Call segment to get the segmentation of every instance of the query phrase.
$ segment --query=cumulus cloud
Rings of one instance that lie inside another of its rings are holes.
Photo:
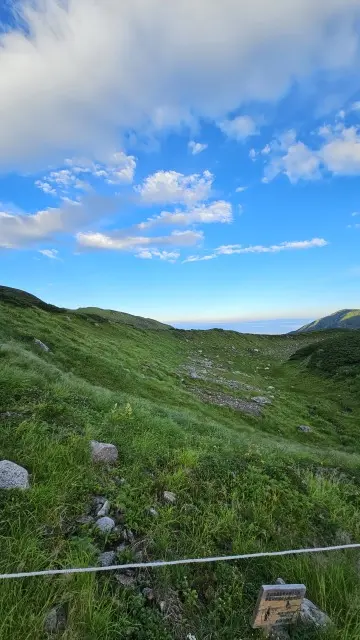
[[[195,207],[185,211],[179,211],[171,212],[163,211],[157,216],[152,217],[138,225],[139,229],[150,228],[159,225],[189,225],[199,223],[207,224],[212,223],[231,223],[233,218],[231,203],[222,200],[213,202],[209,204],[201,204]]]
[[[268,182],[280,174],[285,174],[291,182],[295,183],[301,179],[308,180],[315,180],[320,178],[325,171],[338,175],[360,175],[360,128],[353,126],[348,127],[342,122],[334,125],[327,124],[319,128],[316,133],[322,139],[322,143],[317,148],[313,149],[297,139],[294,131],[289,131],[279,139],[272,142],[270,148],[269,161],[265,168],[264,181]]]
[[[245,186],[240,186],[235,189],[236,194],[237,193],[240,193],[245,191],[248,188]]]
[[[159,246],[189,247],[199,243],[203,238],[203,233],[200,231],[192,231],[173,231],[170,235],[166,236],[151,237],[147,236],[126,236],[120,231],[114,231],[108,234],[88,232],[79,232],[77,235],[77,240],[80,247],[91,249],[99,249],[123,251],[129,251],[137,254],[143,254],[138,257],[148,258],[153,249],[157,251]]]
[[[269,182],[282,172],[289,178],[290,182],[295,183],[301,179],[308,180],[314,180],[319,179],[321,175],[320,168],[320,157],[302,142],[295,142],[288,147],[285,154],[281,156],[275,156],[266,168],[264,177]]]
[[[208,146],[209,145],[193,141],[189,141],[188,146],[189,150],[191,151],[192,155],[196,155],[200,153],[205,150]]]
[[[200,174],[193,174],[187,175],[174,171],[159,171],[147,177],[142,184],[134,188],[145,203],[154,204],[183,204],[189,206],[193,205],[198,202],[208,199],[210,195],[214,176],[207,170]]]
[[[39,250],[39,254],[40,253],[46,257],[52,259],[59,260],[58,254],[59,252],[55,249],[46,249],[42,250]]]
[[[249,137],[258,133],[257,126],[255,120],[249,116],[239,116],[231,120],[225,120],[219,123],[219,127],[224,134],[229,138],[234,139],[238,141],[242,141]]]
[[[114,136],[119,132],[149,133],[196,121],[200,117],[220,121],[243,104],[253,101],[277,100],[284,95],[294,81],[299,83],[320,71],[336,71],[357,69],[359,38],[357,24],[360,8],[360,0],[280,0],[271,4],[258,0],[229,0],[224,4],[216,0],[197,0],[196,11],[192,0],[164,4],[164,0],[66,0],[34,0],[30,3],[20,0],[16,4],[19,15],[17,27],[5,29],[0,38],[0,67],[1,89],[0,112],[0,166],[6,170],[37,166],[39,169],[78,153],[104,160],[113,149]]]
[[[30,246],[39,242],[51,239],[61,234],[74,232],[93,221],[119,210],[125,204],[121,198],[109,198],[93,194],[85,197],[81,203],[68,201],[63,202],[62,206],[57,208],[50,208],[30,214],[8,210],[0,212],[0,248],[18,248]]]
[[[93,162],[85,159],[66,159],[63,168],[51,171],[41,179],[35,181],[35,185],[45,193],[55,196],[60,196],[67,199],[70,190],[86,191],[91,188],[89,181],[91,177],[95,179],[100,179],[110,185],[114,185],[129,184],[133,182],[136,166],[136,158],[121,151],[111,154],[106,164],[97,162]]]
[[[301,241],[284,242],[277,245],[272,245],[266,246],[262,245],[258,245],[243,247],[239,244],[223,245],[215,249],[213,253],[204,256],[194,255],[187,258],[182,262],[192,262],[210,260],[217,258],[222,255],[244,254],[277,253],[292,250],[303,250],[323,247],[328,245],[328,243],[325,239],[319,238],[314,238],[313,240]]]

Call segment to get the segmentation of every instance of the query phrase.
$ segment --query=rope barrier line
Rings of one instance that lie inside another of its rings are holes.
[[[270,552],[262,552],[229,556],[225,556],[198,558],[184,559],[164,561],[157,561],[141,563],[132,563],[102,567],[91,567],[60,569],[54,569],[39,571],[4,574],[0,574],[0,580],[24,578],[38,576],[44,576],[70,574],[88,573],[119,570],[138,569],[155,568],[165,566],[169,566],[202,563],[209,563],[221,561],[231,561],[257,558],[275,556],[281,556],[322,552],[360,548],[360,543],[355,544],[341,545],[335,546],[289,550]]]

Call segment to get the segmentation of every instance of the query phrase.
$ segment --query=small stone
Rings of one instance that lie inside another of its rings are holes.
[[[265,367],[264,369],[265,371],[271,369],[269,367]]]
[[[269,398],[260,396],[255,397],[251,398],[252,401],[258,404],[263,406],[266,405],[271,404],[271,400]]]
[[[100,554],[98,559],[99,561],[100,566],[104,567],[113,565],[116,557],[116,552],[114,551],[108,551]]]
[[[309,426],[305,425],[301,425],[296,429],[301,432],[308,433],[312,431],[312,428]]]
[[[312,625],[318,628],[323,628],[328,626],[332,624],[331,620],[327,614],[319,609],[316,605],[309,600],[304,598],[301,606],[300,615],[300,619],[302,623]]]
[[[62,605],[58,605],[49,610],[49,611],[46,615],[44,623],[44,629],[46,633],[50,635],[55,634],[59,632],[64,630],[66,626],[66,613],[64,608]]]
[[[130,529],[124,529],[122,534],[123,536],[124,541],[130,543],[128,544],[133,544],[135,541],[135,537],[133,533]]]
[[[91,441],[90,444],[91,450],[92,460],[97,463],[104,463],[111,464],[116,462],[118,458],[118,451],[115,445],[107,443],[103,443],[96,441]]]
[[[161,613],[164,613],[166,609],[166,602],[164,601],[160,601],[159,606],[159,610],[160,608]]]
[[[149,601],[153,601],[155,597],[154,592],[154,590],[148,587],[147,587],[143,589],[142,593],[145,598]]]
[[[29,488],[29,482],[28,473],[26,469],[20,466],[13,462],[6,460],[2,460],[0,463],[0,489],[17,489],[15,488],[25,489]]]
[[[149,515],[154,516],[152,517],[157,517],[159,515],[156,509],[154,508],[150,508],[148,511]]]
[[[41,341],[35,338],[34,339],[34,343],[38,346],[43,350],[46,352],[49,352],[50,350],[50,348],[45,344]]]
[[[115,523],[113,519],[106,516],[97,520],[96,525],[95,525],[98,530],[103,533],[109,533],[114,529],[115,525]]]
[[[280,577],[276,580],[275,584],[280,585],[284,585],[287,583]]]
[[[108,500],[106,500],[102,507],[100,509],[97,514],[97,517],[100,517],[107,516],[109,512],[110,508],[110,504]]]
[[[168,491],[164,491],[163,496],[165,501],[170,504],[175,504],[176,500],[176,495],[172,492]]]
[[[116,548],[117,553],[121,553],[126,550],[128,545],[124,542],[122,542],[117,548],[117,550]]]
[[[123,586],[126,587],[130,587],[128,588],[135,586],[136,582],[136,577],[132,574],[119,573],[115,575],[116,580]]]
[[[274,386],[268,386],[267,389],[270,390],[274,390],[275,389]]]

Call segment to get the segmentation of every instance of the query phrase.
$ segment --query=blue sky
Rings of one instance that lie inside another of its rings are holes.
[[[0,271],[2,284],[25,289],[52,303],[65,307],[100,306],[155,318],[185,327],[221,326],[257,332],[283,332],[337,309],[360,307],[360,127],[359,36],[360,0],[308,0],[278,1],[275,8],[262,0],[231,0],[223,4],[213,0],[167,4],[160,0],[115,3],[110,0],[69,0],[64,4],[46,0],[33,6],[8,0],[0,11],[0,87]]]

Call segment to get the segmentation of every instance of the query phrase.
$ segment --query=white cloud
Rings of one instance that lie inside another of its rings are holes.
[[[157,251],[159,246],[165,246],[186,247],[195,245],[204,239],[202,231],[174,231],[168,236],[151,237],[147,236],[126,236],[120,231],[115,231],[110,234],[87,232],[80,232],[76,235],[79,246],[90,249],[101,249],[136,252],[139,257],[146,258],[150,257],[145,253],[153,251],[148,247],[152,247]]]
[[[35,0],[31,3],[20,0],[17,4],[22,15],[23,28],[7,29],[1,34],[0,59],[1,94],[0,111],[0,165],[6,170],[36,166],[40,169],[69,155],[82,154],[95,158],[105,158],[112,149],[114,138],[119,132],[133,131],[145,135],[203,117],[217,121],[249,101],[270,101],[280,99],[293,83],[305,82],[320,71],[357,70],[359,36],[357,28],[360,0],[280,0],[271,4],[258,0],[230,0],[224,5],[217,0],[198,0],[195,12],[193,0],[164,4],[163,0],[66,0]]]
[[[245,191],[248,188],[245,186],[240,186],[235,189],[236,194],[237,193],[240,193]]]
[[[350,111],[359,111],[360,109],[360,101],[357,101],[352,104],[350,109],[352,110]]]
[[[295,142],[288,147],[284,156],[274,156],[266,168],[265,173],[265,177],[267,181],[271,180],[281,173],[286,174],[291,183],[297,183],[300,179],[313,180],[319,179],[321,175],[320,168],[320,159],[317,153],[313,151],[302,142]]]
[[[193,141],[189,141],[188,145],[190,152],[191,150],[192,155],[196,155],[208,148],[208,145]]]
[[[255,161],[257,154],[256,150],[253,147],[251,150],[250,148],[249,154],[249,158],[253,161]]]
[[[50,239],[59,234],[71,233],[80,229],[83,225],[114,212],[118,210],[122,201],[118,198],[108,198],[94,195],[88,196],[81,202],[63,202],[62,206],[57,208],[50,208],[30,214],[19,212],[12,212],[10,207],[8,211],[0,212],[0,247],[7,248],[18,248],[30,246],[39,242]]]
[[[176,252],[161,251],[153,249],[149,249],[145,250],[142,250],[138,253],[135,254],[135,257],[143,259],[151,259],[154,257],[158,258],[161,260],[167,261],[173,263],[180,257],[180,253],[175,251]]]
[[[213,253],[205,256],[191,256],[183,262],[191,262],[214,259],[222,255],[244,254],[277,253],[292,250],[303,250],[323,247],[328,245],[327,241],[321,238],[316,238],[306,241],[284,242],[278,245],[268,245],[270,246],[258,245],[243,247],[239,244],[223,245],[215,249]]]
[[[261,150],[261,154],[264,155],[268,155],[270,153],[271,149],[270,145],[268,144],[266,144],[264,148]]]
[[[47,182],[39,180],[38,179],[35,183],[37,187],[47,194],[56,195],[56,190]]]
[[[177,204],[181,203],[190,206],[198,202],[209,199],[210,194],[214,177],[209,171],[205,171],[201,174],[194,174],[186,175],[173,171],[159,171],[147,177],[143,183],[135,188],[144,202],[153,204],[157,203]]]
[[[39,254],[40,253],[46,257],[53,259],[59,260],[58,254],[59,252],[55,249],[45,249],[43,250],[39,250]]]
[[[224,134],[228,137],[234,139],[238,141],[242,141],[249,137],[258,133],[257,126],[253,118],[249,116],[239,116],[231,120],[225,120],[219,123],[219,127]]]
[[[360,172],[360,137],[359,130],[355,127],[344,128],[343,126],[339,132],[335,131],[320,150],[320,155],[325,166],[328,170],[336,174],[343,175],[358,175]]]
[[[133,182],[136,166],[136,157],[127,155],[122,151],[111,154],[106,165],[84,159],[66,159],[64,163],[66,168],[62,168],[52,171],[41,180],[36,180],[35,185],[45,193],[55,196],[60,196],[67,199],[70,190],[86,191],[91,189],[89,181],[90,177],[103,180],[108,184],[112,185],[129,184]]]
[[[343,122],[339,122],[334,125],[328,124],[322,126],[316,132],[323,140],[320,146],[316,149],[312,149],[300,141],[296,141],[296,135],[294,131],[287,132],[278,140],[273,141],[270,146],[271,150],[269,162],[265,168],[265,177],[264,182],[268,182],[280,174],[286,174],[290,181],[294,183],[301,179],[308,180],[319,179],[325,171],[338,175],[360,175],[360,128],[354,126],[346,127]]]
[[[159,225],[189,225],[199,223],[207,224],[212,223],[228,223],[232,222],[232,207],[231,203],[224,201],[216,201],[209,204],[201,204],[185,211],[179,211],[171,212],[163,211],[157,216],[152,217],[138,225],[139,229],[150,228]]]
[[[355,217],[360,215],[360,212],[354,212],[351,214],[353,218],[354,217]]]

